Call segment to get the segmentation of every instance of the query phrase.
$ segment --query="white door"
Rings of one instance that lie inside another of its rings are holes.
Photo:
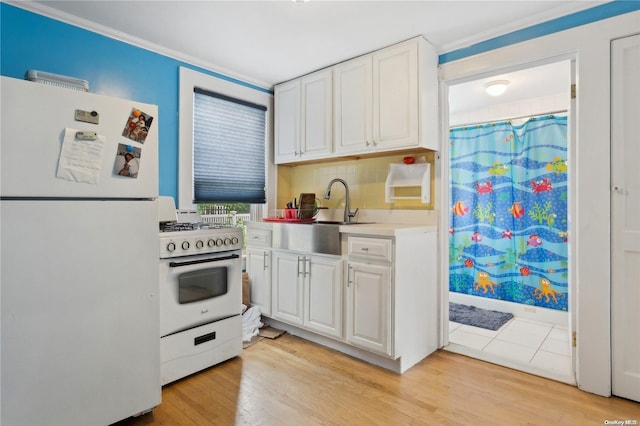
[[[284,83],[275,87],[274,91],[275,105],[275,130],[275,160],[276,164],[283,162],[297,160],[299,159],[300,117],[300,79],[290,82]]]
[[[342,338],[342,294],[343,260],[339,258],[331,258],[314,256],[307,257],[306,268],[307,278],[305,282],[305,327],[320,333],[334,337]]]
[[[372,60],[370,55],[365,56],[334,66],[334,138],[336,155],[363,151],[372,146],[373,139],[372,132]]]
[[[612,388],[613,394],[640,402],[640,307],[640,215],[640,169],[637,164],[640,154],[640,133],[636,130],[640,112],[640,35],[612,41],[612,109],[611,113],[612,155],[611,231],[612,245],[611,261],[612,289]]]
[[[302,99],[301,128],[301,155],[306,159],[330,155],[333,149],[332,84],[332,69],[329,68],[301,78]]]
[[[247,270],[250,282],[250,300],[252,306],[258,306],[262,315],[271,316],[271,300],[272,292],[271,287],[270,250],[255,248],[247,248]]]
[[[373,55],[373,99],[374,149],[387,149],[411,146],[418,146],[418,91],[417,40],[385,49]]]
[[[347,290],[347,341],[351,344],[389,355],[391,354],[390,334],[391,328],[390,268],[385,266],[355,263],[349,263]]]
[[[299,255],[285,252],[272,251],[272,285],[273,289],[272,308],[272,316],[277,319],[297,325],[303,326],[303,295],[304,257]]]
[[[160,366],[158,235],[156,202],[54,201],[4,201],[0,202],[2,267],[0,277],[2,302],[1,311],[2,362],[1,367],[2,412],[1,425],[86,424],[109,424],[158,405],[161,401]]]
[[[1,80],[2,94],[0,98],[0,141],[2,154],[0,158],[0,194],[4,197],[101,198],[154,198],[158,196],[158,106],[143,103],[20,80],[2,76]],[[144,145],[121,135],[133,108],[144,114],[149,130]],[[133,149],[139,168],[137,178],[119,176],[116,171],[125,149]],[[98,125],[75,120],[75,110],[98,113]],[[81,141],[75,139],[76,131],[95,131],[99,137],[98,141]]]

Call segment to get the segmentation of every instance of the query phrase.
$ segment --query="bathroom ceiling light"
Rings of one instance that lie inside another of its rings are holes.
[[[507,87],[510,82],[507,80],[494,80],[496,81],[491,81],[483,85],[487,93],[491,96],[500,96],[506,91]]]

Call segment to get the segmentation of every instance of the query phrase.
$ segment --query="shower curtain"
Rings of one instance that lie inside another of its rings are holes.
[[[450,291],[518,303],[566,311],[568,304],[568,288],[567,147],[567,118],[550,115],[530,119],[519,127],[508,121],[475,126],[452,128],[450,132],[450,222],[449,237]]]

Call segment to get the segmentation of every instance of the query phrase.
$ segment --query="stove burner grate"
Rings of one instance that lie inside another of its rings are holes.
[[[216,224],[212,224],[203,222],[189,223],[162,222],[161,222],[159,225],[160,232],[171,232],[188,231],[210,229],[217,229],[232,228],[231,225]]]

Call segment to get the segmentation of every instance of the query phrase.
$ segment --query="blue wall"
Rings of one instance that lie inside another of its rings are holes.
[[[160,194],[176,197],[178,181],[178,109],[179,67],[183,66],[265,92],[269,91],[168,57],[30,12],[4,3],[0,3],[0,75],[23,79],[26,70],[33,69],[71,76],[89,81],[91,92],[120,97],[158,105],[159,109],[159,144]],[[457,59],[543,35],[639,9],[640,1],[615,1],[592,9],[518,31],[463,49],[440,55],[440,63]]]
[[[26,70],[32,69],[66,75],[90,81],[90,92],[120,97],[158,105],[159,109],[159,194],[177,197],[178,174],[178,123],[179,67],[183,66],[266,92],[270,91],[237,80],[190,65],[168,57],[27,11],[4,3],[0,3],[0,75],[23,79]]]

